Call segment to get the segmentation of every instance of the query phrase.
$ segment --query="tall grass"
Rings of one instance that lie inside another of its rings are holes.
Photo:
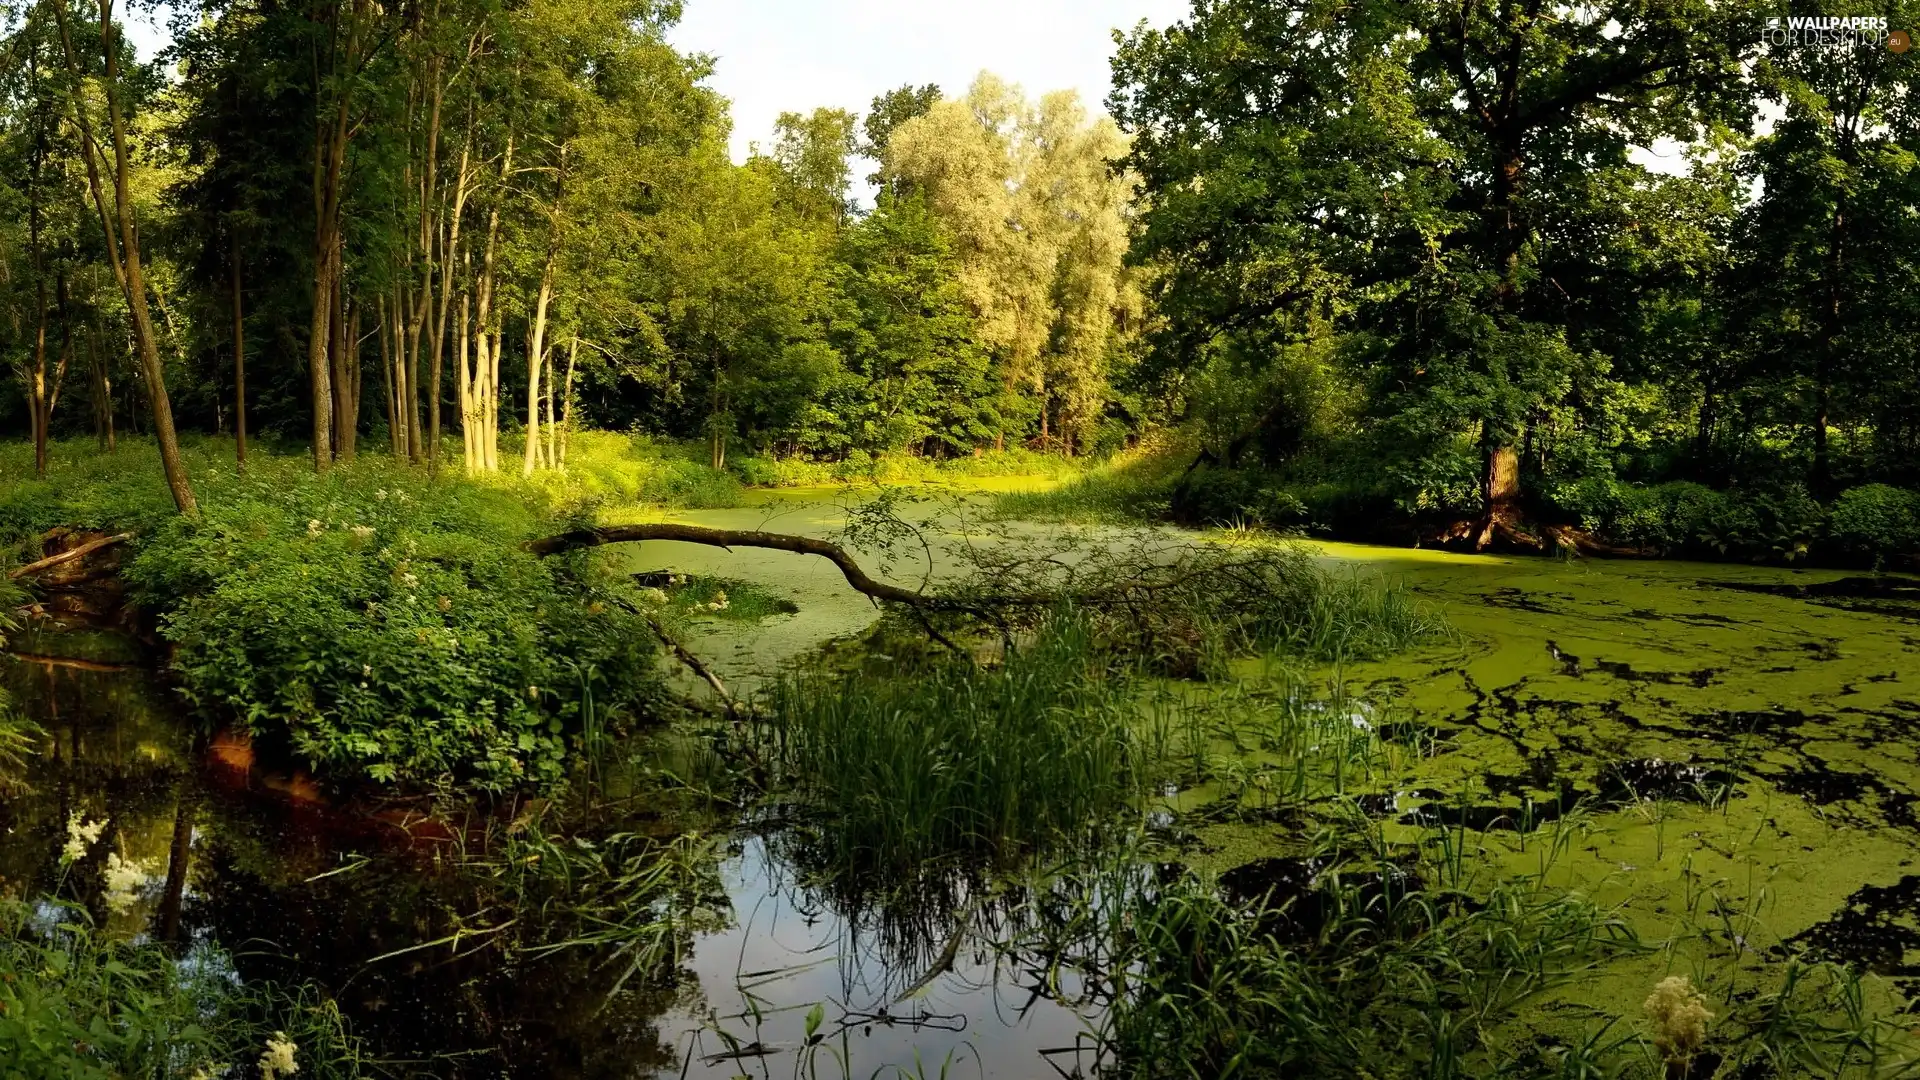
[[[1073,841],[1136,797],[1145,779],[1128,699],[1084,616],[1067,613],[1051,617],[1028,644],[991,670],[949,663],[912,678],[883,681],[861,676],[796,675],[776,685],[768,728],[781,771],[802,800],[822,816],[817,835],[832,854],[826,862],[852,873],[908,871],[931,860],[981,859]]]
[[[1445,1078],[1491,1075],[1490,1063],[1478,1054],[1486,1028],[1510,1018],[1528,998],[1633,943],[1628,926],[1578,896],[1537,892],[1525,886],[1497,888],[1474,905],[1411,884],[1403,891],[1353,883],[1329,869],[1308,896],[1283,909],[1263,903],[1246,910],[1229,903],[1204,882],[1188,877],[1136,900],[1115,932],[1127,946],[1106,1034],[1121,1064],[1118,1075],[1146,1078],[1242,1075],[1341,1077],[1391,1076]],[[1325,919],[1304,941],[1278,932],[1308,903]],[[1379,882],[1376,870],[1357,881]]]
[[[0,901],[0,1074],[14,1080],[117,1080],[131,1076],[158,1080],[253,1075],[271,1037],[292,1044],[299,1077],[333,1080],[371,1075],[373,1071],[334,1004],[311,991],[242,984],[226,956],[211,945],[197,945],[178,957],[160,945],[111,939],[93,927],[82,910],[50,902]]]

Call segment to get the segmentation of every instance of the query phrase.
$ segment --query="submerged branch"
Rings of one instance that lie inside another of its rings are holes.
[[[741,707],[717,675],[695,655],[669,634],[663,625],[652,616],[642,614],[642,618],[646,621],[657,637],[674,655],[678,660],[708,684],[724,705],[728,717],[738,719],[741,714]]]

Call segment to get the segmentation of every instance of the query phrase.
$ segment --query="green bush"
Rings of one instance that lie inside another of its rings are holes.
[[[1562,514],[1614,542],[1666,552],[1743,557],[1793,562],[1807,556],[1818,542],[1827,519],[1826,511],[1801,488],[1716,490],[1697,483],[1682,481],[1653,485],[1629,484],[1607,477],[1591,476],[1553,486],[1548,500]]]
[[[231,484],[204,484],[200,518],[169,518],[147,539],[125,573],[141,602],[161,613],[161,633],[175,646],[172,663],[187,697],[206,711],[242,717],[256,736],[290,750],[330,777],[425,783],[447,778],[492,789],[554,780],[562,769],[565,735],[584,724],[586,708],[638,710],[653,685],[651,637],[642,621],[614,600],[615,582],[596,578],[586,556],[541,560],[519,549],[520,542],[549,526],[507,493],[474,485],[411,486],[390,467],[338,468],[326,478],[250,475]]]
[[[137,532],[137,548],[123,572],[132,600],[156,618],[183,695],[216,722],[237,717],[267,749],[302,757],[326,778],[422,785],[448,781],[494,790],[549,781],[562,772],[567,737],[591,721],[644,715],[658,692],[652,632],[630,608],[634,587],[601,567],[614,561],[583,553],[541,560],[520,549],[523,541],[568,527],[556,506],[584,491],[578,473],[526,483],[510,478],[429,480],[425,473],[374,455],[316,477],[304,455],[278,455],[257,447],[241,475],[218,444],[192,447],[189,462],[202,512],[192,520],[173,513],[152,447],[129,446],[110,456],[62,443],[49,479],[0,485],[0,519],[18,542],[60,523]]]
[[[1835,544],[1848,552],[1878,554],[1909,554],[1920,550],[1920,493],[1883,484],[1872,484],[1847,490],[1832,505],[1830,517],[1830,534]]]

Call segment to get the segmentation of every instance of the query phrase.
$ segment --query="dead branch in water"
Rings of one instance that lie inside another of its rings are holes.
[[[728,718],[738,719],[742,712],[741,707],[716,674],[695,655],[669,634],[662,624],[652,616],[643,614],[642,618],[646,621],[657,637],[674,655],[678,660],[708,684],[724,705]]]

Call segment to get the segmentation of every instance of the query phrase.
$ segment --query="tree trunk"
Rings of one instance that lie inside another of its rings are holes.
[[[88,358],[94,427],[99,449],[104,453],[114,450],[112,389],[104,358],[98,345],[97,330],[88,329],[83,336]]]
[[[527,438],[523,455],[523,476],[532,476],[539,454],[541,426],[539,412],[541,386],[544,363],[544,341],[548,312],[552,294],[557,245],[550,243],[547,261],[543,269],[534,312],[529,325]]]
[[[325,472],[331,465],[333,427],[329,337],[332,321],[329,301],[332,278],[332,256],[329,250],[318,255],[320,267],[316,269],[313,293],[314,306],[310,320],[308,358],[313,415],[313,459],[316,472]]]
[[[396,389],[394,385],[389,336],[390,319],[386,297],[379,297],[379,313],[380,323],[377,332],[380,348],[383,400],[389,436],[389,453],[397,462],[401,454]]]
[[[343,463],[353,461],[357,418],[353,405],[354,382],[352,366],[356,360],[354,345],[348,328],[343,269],[339,269],[334,276],[331,304],[331,319],[329,352],[333,423],[333,437],[336,458]],[[336,267],[343,268],[344,258],[336,252]]]
[[[1484,453],[1485,469],[1482,480],[1484,515],[1475,543],[1476,550],[1485,551],[1498,535],[1516,539],[1524,535],[1519,532],[1520,510],[1520,485],[1519,456],[1511,446],[1501,442],[1488,441]]]
[[[230,252],[235,391],[234,401],[237,469],[241,472],[245,471],[247,430],[246,419],[244,319],[240,241],[236,232],[232,239]]]
[[[94,139],[84,103],[75,101],[74,115],[80,128],[90,192],[102,223],[107,252],[127,303],[166,481],[177,508],[183,514],[197,514],[197,505],[179,447],[147,297],[131,195],[131,164],[119,94],[119,52],[112,15],[112,0],[99,0],[101,42],[105,64],[103,86],[111,128],[115,192],[111,214],[99,177]],[[54,6],[70,71],[77,77],[83,74],[68,31],[65,4]],[[117,234],[109,218],[117,218]]]
[[[716,363],[710,395],[710,414],[709,418],[710,440],[710,466],[717,471],[723,469],[725,464],[725,442],[722,417],[722,373],[720,365]]]
[[[34,357],[29,375],[28,405],[30,414],[30,431],[34,452],[36,476],[45,478],[47,463],[47,434],[45,424],[46,380],[46,328],[47,308],[44,277],[36,282],[36,320]]]
[[[579,337],[575,334],[570,345],[565,380],[561,421],[559,427],[559,435],[557,457],[557,467],[564,471],[567,458],[568,440],[571,428],[571,417],[573,402],[573,387]]]
[[[492,338],[492,348],[486,384],[485,409],[485,470],[496,473],[500,469],[499,448],[500,376],[504,344],[504,319],[497,319]]]
[[[476,446],[477,426],[474,375],[470,346],[470,297],[463,291],[460,297],[456,338],[457,358],[456,364],[457,397],[463,440],[463,469],[468,476],[477,472]]]

